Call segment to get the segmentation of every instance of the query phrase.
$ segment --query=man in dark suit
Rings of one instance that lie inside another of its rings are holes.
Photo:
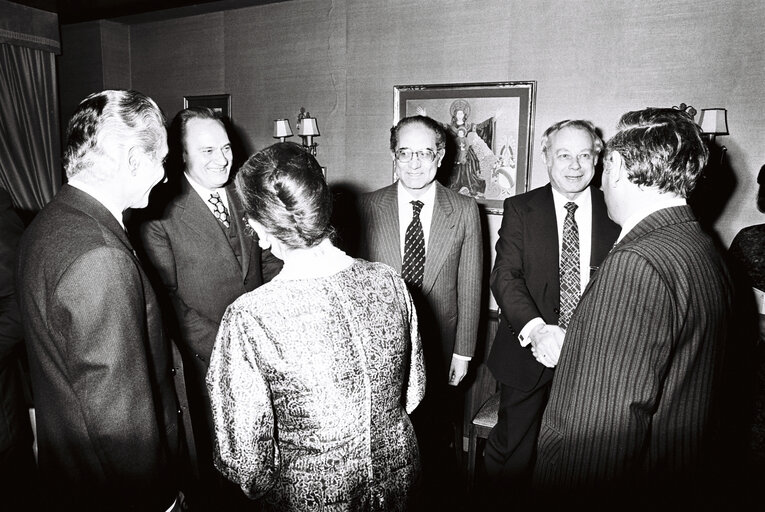
[[[154,101],[136,91],[105,91],[91,95],[81,103],[69,124],[64,166],[69,181],[35,219],[25,233],[20,246],[18,272],[20,305],[30,364],[36,418],[40,473],[49,508],[165,511],[177,504],[176,459],[179,444],[177,402],[174,390],[169,347],[163,332],[158,301],[123,228],[122,215],[126,209],[146,207],[151,188],[164,178],[163,161],[167,152],[164,116]]]
[[[413,416],[422,452],[424,469],[432,475],[440,463],[432,453],[440,448],[437,444],[444,438],[454,441],[454,426],[461,427],[459,396],[449,390],[449,386],[457,386],[467,373],[468,364],[474,353],[480,312],[482,264],[482,240],[478,209],[474,199],[454,193],[434,180],[444,155],[445,135],[441,125],[429,117],[414,116],[403,119],[391,129],[390,148],[398,182],[366,195],[362,199],[362,255],[367,259],[386,263],[402,274],[414,298],[419,321],[427,372],[427,387],[425,399]]]
[[[141,247],[158,278],[157,284],[168,304],[167,311],[172,335],[182,358],[193,436],[188,441],[192,462],[202,481],[189,490],[191,503],[210,500],[204,507],[220,506],[217,493],[239,496],[241,492],[218,475],[213,466],[213,454],[211,414],[205,379],[210,357],[220,322],[228,305],[241,295],[254,289],[277,274],[281,268],[281,262],[268,251],[261,252],[254,234],[245,230],[242,207],[233,183],[228,184],[232,165],[231,143],[223,123],[209,108],[189,108],[177,113],[170,130],[170,163],[175,159],[181,163],[183,172],[174,173],[168,186],[170,196],[157,217],[140,224]]]
[[[598,508],[613,499],[612,505],[660,505],[668,507],[712,506],[709,493],[723,488],[709,478],[715,474],[709,464],[716,423],[716,393],[719,389],[722,357],[732,311],[732,287],[728,269],[710,237],[704,233],[686,201],[707,161],[708,150],[693,119],[680,110],[652,108],[623,115],[617,132],[607,145],[602,185],[610,217],[622,227],[618,241],[588,286],[569,325],[541,429],[534,480],[546,498],[557,495],[573,506],[572,498],[583,498],[588,507]]]
[[[15,510],[30,504],[34,499],[35,464],[32,446],[33,440],[21,371],[21,362],[24,357],[23,336],[17,300],[15,273],[18,245],[24,229],[23,223],[13,209],[10,194],[0,187],[0,481],[3,487],[3,504]]]
[[[565,120],[550,126],[542,136],[542,154],[550,181],[548,185],[505,200],[503,217],[491,279],[491,286],[501,313],[497,333],[487,364],[500,385],[500,406],[497,424],[489,436],[483,460],[494,492],[503,492],[495,498],[517,497],[529,487],[538,432],[567,322],[579,296],[589,280],[591,272],[601,263],[618,235],[618,226],[608,218],[602,193],[590,186],[603,144],[593,125],[585,120]],[[573,205],[570,228],[577,228],[577,240],[573,246],[578,260],[569,266],[564,260],[564,242],[567,231],[568,205]],[[577,287],[573,294],[573,302],[567,304],[562,292],[562,273],[568,267]]]

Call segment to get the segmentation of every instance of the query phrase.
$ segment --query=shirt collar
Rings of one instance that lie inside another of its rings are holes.
[[[184,176],[195,191],[206,201],[210,197],[212,193],[217,192],[223,197],[225,198],[225,188],[220,188],[212,190],[208,189],[195,181],[187,172],[184,172]]]
[[[121,207],[111,203],[104,193],[96,187],[81,181],[74,177],[67,182],[67,184],[87,194],[92,197],[107,209],[113,216],[124,230],[125,228],[123,221],[123,210]]]
[[[552,188],[553,198],[556,209],[564,210],[566,202],[575,202],[579,208],[591,205],[591,191],[589,186],[584,190],[573,200],[567,198],[554,188]]]
[[[662,209],[677,206],[683,206],[687,204],[687,200],[681,197],[669,198],[658,203],[647,203],[644,207],[639,209],[627,218],[622,225],[622,229],[616,243],[620,242],[638,223],[653,213]]]
[[[400,204],[407,204],[413,201],[419,200],[424,204],[434,204],[436,188],[435,182],[432,182],[429,187],[421,197],[414,197],[402,184],[399,179],[397,188],[398,192],[398,196]]]

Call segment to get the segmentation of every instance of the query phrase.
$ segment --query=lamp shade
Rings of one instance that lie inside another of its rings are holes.
[[[274,128],[273,137],[278,138],[289,137],[293,135],[288,119],[278,119],[274,121]]]
[[[702,133],[706,134],[723,135],[727,135],[729,134],[727,122],[727,110],[724,108],[711,108],[707,109],[702,109],[700,114],[699,123]]]
[[[300,120],[298,127],[298,135],[303,136],[318,136],[321,134],[319,132],[316,118],[309,117],[305,117]]]

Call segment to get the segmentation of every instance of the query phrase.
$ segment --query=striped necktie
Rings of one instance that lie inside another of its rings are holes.
[[[565,206],[567,213],[563,226],[563,235],[559,269],[560,291],[560,312],[558,324],[562,329],[566,328],[579,301],[581,284],[580,267],[579,240],[578,227],[574,215],[578,206],[573,202],[567,202]]]

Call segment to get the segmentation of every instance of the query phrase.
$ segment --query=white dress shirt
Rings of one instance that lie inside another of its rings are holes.
[[[206,205],[211,212],[214,212],[214,206],[209,201],[212,193],[216,192],[218,193],[223,204],[230,213],[230,210],[227,198],[226,190],[223,188],[219,188],[214,190],[210,190],[196,182],[189,174],[185,172],[184,175],[189,183]]]

